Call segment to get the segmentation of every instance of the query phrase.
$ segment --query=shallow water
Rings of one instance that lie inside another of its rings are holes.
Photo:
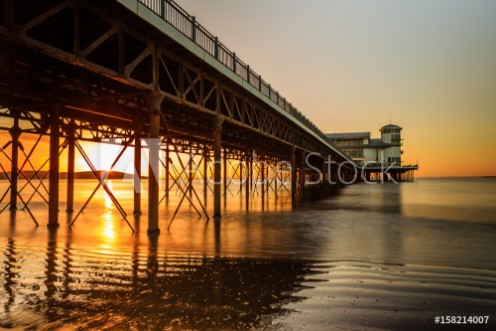
[[[63,200],[61,204],[61,226],[55,233],[46,229],[47,208],[38,196],[30,206],[42,226],[35,228],[27,213],[19,210],[14,218],[8,211],[0,215],[0,281],[0,328],[54,329],[61,327],[72,329],[256,329],[284,330],[301,329],[434,329],[434,317],[442,315],[490,315],[487,329],[494,328],[496,320],[496,181],[492,179],[451,180],[445,179],[421,179],[414,183],[375,185],[359,184],[344,188],[338,195],[315,202],[306,202],[291,211],[289,194],[282,189],[277,199],[272,193],[262,210],[260,195],[250,201],[252,211],[247,214],[235,186],[231,187],[221,223],[198,218],[193,208],[183,205],[169,232],[167,227],[180,196],[174,193],[161,210],[161,235],[149,238],[146,233],[146,207],[141,218],[126,217],[138,233],[133,233],[102,191],[98,193],[70,231],[66,225],[75,215],[65,217]],[[112,181],[112,189],[128,214],[132,216],[132,189],[128,181]],[[94,181],[77,181],[76,209],[81,208],[94,186]],[[6,182],[0,182],[0,194],[5,188]],[[211,196],[207,208],[211,215]]]

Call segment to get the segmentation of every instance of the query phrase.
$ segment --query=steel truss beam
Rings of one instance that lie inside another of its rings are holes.
[[[116,89],[103,88],[109,95],[101,99],[98,92],[103,87],[98,84],[85,84],[81,78],[76,84],[69,74],[60,75],[54,68],[30,70],[22,86],[27,87],[38,84],[53,85],[56,80],[65,94],[86,94],[85,98],[69,103],[65,108],[78,111],[101,109],[104,104],[114,109],[135,108],[144,92],[154,90],[153,80],[158,81],[159,92],[164,94],[169,103],[176,105],[179,110],[189,109],[207,116],[215,116],[219,110],[224,121],[255,136],[265,137],[284,145],[295,146],[302,150],[328,152],[328,147],[253,95],[234,85],[231,81],[211,68],[206,66],[176,45],[175,49],[171,47],[174,43],[165,35],[156,33],[136,17],[116,4],[95,3],[65,0],[55,5],[34,5],[30,17],[25,19],[23,9],[15,4],[13,9],[17,21],[0,28],[0,34],[7,41],[13,34],[22,47],[39,51],[52,58],[109,78],[127,89],[129,93],[121,93]],[[53,40],[53,21],[65,22],[67,30],[73,34],[65,33],[65,40]],[[112,115],[125,121],[127,116],[107,110],[97,112],[101,115]],[[43,100],[43,93],[39,89],[37,95]],[[5,59],[13,61],[9,52]],[[18,74],[15,70],[6,76]],[[20,87],[16,93],[22,93]]]

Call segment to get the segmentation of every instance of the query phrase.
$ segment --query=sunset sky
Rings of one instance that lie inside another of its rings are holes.
[[[451,176],[496,175],[496,158],[493,154],[496,143],[496,0],[421,0],[409,1],[387,0],[309,0],[248,0],[176,0],[179,4],[255,70],[260,74],[325,132],[371,131],[373,136],[379,137],[378,129],[390,121],[404,128],[404,161],[420,164],[420,176]]]
[[[403,127],[404,163],[419,163],[418,176],[467,176],[496,175],[496,158],[493,154],[496,143],[496,0],[421,0],[409,1],[387,0],[309,0],[248,0],[176,0],[182,6],[244,61],[324,131],[331,133],[357,131],[370,131],[373,137],[380,137],[379,128],[391,122]],[[0,133],[1,146],[9,138],[5,133]],[[89,147],[90,152],[96,153],[94,147]]]

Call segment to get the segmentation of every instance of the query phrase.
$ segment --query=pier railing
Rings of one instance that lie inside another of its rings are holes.
[[[197,22],[195,17],[190,15],[176,3],[172,0],[138,0],[143,4],[183,34],[229,69],[255,88],[313,132],[326,141],[328,140],[324,133],[304,115],[300,112],[277,91],[258,74],[247,64],[237,57],[236,53],[232,51],[223,44],[205,28]]]

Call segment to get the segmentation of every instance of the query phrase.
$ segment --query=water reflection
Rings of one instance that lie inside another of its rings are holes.
[[[321,320],[321,312],[330,320],[340,317],[343,324],[351,321],[350,308],[363,303],[353,316],[358,318],[366,311],[379,322],[384,321],[382,308],[396,315],[395,309],[422,309],[430,323],[433,308],[454,307],[447,304],[455,293],[460,303],[471,299],[475,308],[494,307],[494,277],[496,231],[494,225],[411,219],[408,215],[414,184],[377,186],[357,185],[347,188],[331,199],[302,205],[289,213],[287,196],[269,196],[268,213],[255,210],[248,215],[235,198],[227,205],[228,213],[221,221],[198,219],[185,207],[170,232],[165,231],[170,211],[179,197],[172,198],[169,207],[161,208],[162,234],[148,237],[146,213],[134,219],[135,236],[131,232],[117,211],[108,208],[103,195],[89,207],[70,231],[63,223],[56,233],[42,227],[33,230],[25,213],[18,212],[15,222],[0,221],[0,244],[3,254],[0,267],[0,327],[38,328],[55,329],[60,326],[87,329],[165,329],[233,329],[266,328],[279,315],[292,308],[302,311],[325,307],[312,316],[313,322]],[[94,185],[81,183],[77,203],[82,204]],[[123,206],[132,206],[132,196],[123,195]],[[423,308],[423,302],[437,302],[436,306]],[[290,314],[296,324],[302,315]],[[250,201],[255,207],[259,201],[255,198]],[[113,189],[118,190],[121,184],[115,183]]]
[[[229,258],[221,257],[220,252],[212,257],[172,256],[163,253],[158,235],[148,236],[143,252],[140,235],[134,237],[135,242],[131,251],[115,251],[109,255],[73,243],[73,234],[48,230],[45,250],[35,246],[22,245],[22,257],[18,259],[13,239],[9,239],[3,253],[7,256],[3,264],[5,302],[0,327],[10,326],[35,328],[40,327],[75,327],[87,329],[137,329],[150,328],[157,329],[170,328],[191,329],[218,328],[223,329],[264,327],[270,324],[271,316],[283,311],[282,306],[291,300],[291,293],[299,289],[303,276],[310,273],[310,266],[307,262],[271,259]],[[216,247],[220,250],[221,223],[217,223],[215,234]],[[41,274],[36,271],[36,263],[31,267],[26,257],[31,261],[43,261],[44,269]],[[15,300],[22,303],[22,309],[17,309],[16,314],[8,314]],[[33,279],[45,286],[41,288],[33,286]]]
[[[6,247],[4,253],[5,257],[4,270],[4,287],[6,295],[6,301],[4,305],[4,312],[10,312],[15,300],[15,290],[14,288],[16,284],[15,280],[17,276],[16,271],[17,264],[16,255],[15,240],[10,236]]]
[[[58,282],[57,271],[57,262],[58,258],[57,253],[57,231],[49,230],[48,235],[48,239],[46,252],[45,265],[45,281],[44,279],[45,288],[43,304],[46,308],[45,312],[48,321],[52,321],[56,320],[57,311],[56,306],[57,299],[55,296],[59,290],[56,284]]]

